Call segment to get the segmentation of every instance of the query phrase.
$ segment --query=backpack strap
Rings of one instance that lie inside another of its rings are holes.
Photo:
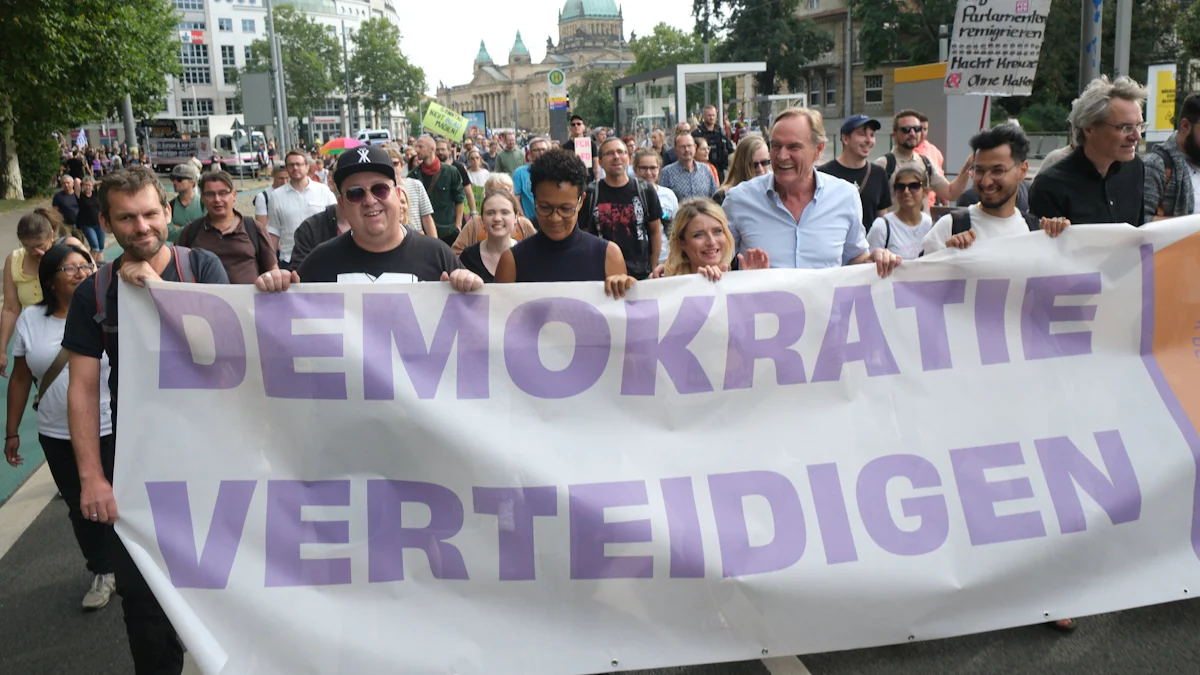
[[[934,172],[933,166],[928,158],[922,155],[916,155],[920,156],[923,161],[926,170],[927,176],[931,179]]]
[[[262,257],[263,254],[261,233],[258,228],[257,222],[251,217],[247,216],[243,216],[242,224],[245,229],[254,249],[255,253],[257,268],[260,274],[266,271],[264,268]]]
[[[646,195],[647,185],[643,179],[635,177],[638,198],[639,198],[645,211],[644,216],[649,216],[648,203]],[[647,237],[649,234],[648,221],[643,224],[646,226]]]
[[[885,154],[886,169],[885,167],[887,180],[890,184],[892,177],[896,170],[897,162],[894,153],[889,152]]]
[[[891,222],[889,218],[886,215],[883,219],[885,223],[886,230],[885,243],[884,248],[887,249],[890,247],[890,239],[892,231]]]
[[[957,235],[970,230],[972,225],[971,221],[970,212],[965,209],[960,211],[955,211],[951,213],[952,225],[951,236]]]
[[[1167,213],[1166,202],[1166,185],[1171,181],[1174,170],[1174,161],[1169,151],[1164,149],[1161,143],[1153,147],[1152,151],[1159,155],[1163,159],[1164,167],[1164,187],[1160,195],[1160,200],[1157,207],[1156,216],[1161,217],[1168,217],[1173,214]]]
[[[108,351],[109,334],[117,332],[117,327],[109,325],[107,321],[107,293],[113,281],[113,266],[111,262],[104,264],[96,274],[94,287],[97,312],[92,319],[100,326],[104,350]]]
[[[192,264],[192,249],[181,246],[173,246],[172,251],[181,282],[190,283],[195,283],[196,279]]]
[[[581,213],[587,213],[587,227],[582,228],[587,232],[595,233],[597,225],[595,221],[597,213],[593,213],[598,210],[598,185],[599,181],[592,181],[585,187],[584,200],[581,209]]]

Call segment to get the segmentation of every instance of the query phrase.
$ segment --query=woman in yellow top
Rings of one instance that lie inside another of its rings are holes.
[[[476,243],[480,243],[488,239],[488,233],[483,223],[483,217],[477,214],[471,217],[467,224],[461,229],[451,248],[455,254],[461,256],[466,248]],[[511,177],[505,173],[492,173],[485,183],[484,196],[497,191],[503,191],[515,195],[515,188]],[[536,231],[530,220],[522,216],[517,216],[517,222],[511,233],[511,237],[515,242],[533,235]],[[476,203],[482,204],[482,197]]]
[[[57,243],[65,243],[83,248],[84,244],[74,237],[59,237],[60,233],[66,231],[62,216],[52,208],[40,207],[20,219],[17,228],[17,234],[21,247],[12,252],[5,261],[3,273],[3,306],[0,312],[0,375],[7,376],[8,348],[14,333],[17,319],[23,309],[37,304],[43,299],[38,270],[43,254]]]

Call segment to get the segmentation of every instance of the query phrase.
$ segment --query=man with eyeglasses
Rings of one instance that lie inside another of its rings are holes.
[[[884,167],[886,175],[886,183],[890,185],[895,171],[901,168],[913,168],[925,172],[929,179],[930,193],[928,206],[933,206],[936,199],[946,204],[952,204],[969,185],[969,175],[965,168],[971,164],[969,159],[953,182],[948,181],[938,168],[931,163],[929,159],[916,153],[915,150],[921,141],[924,126],[920,119],[922,115],[917,110],[905,109],[895,114],[893,121],[893,150],[875,161],[877,165]]]
[[[1018,186],[1023,182],[1028,171],[1029,140],[1019,126],[1003,124],[979,133],[970,140],[974,161],[969,170],[980,196],[980,201],[963,212],[947,214],[938,220],[922,242],[924,254],[930,254],[945,248],[967,248],[976,242],[1021,234],[1041,229],[1051,237],[1057,237],[1071,222],[1063,218],[1038,218],[1017,208]]]
[[[659,260],[662,238],[662,212],[656,190],[648,183],[639,178],[630,179],[624,169],[630,160],[624,143],[619,137],[608,138],[599,148],[601,165],[604,171],[604,178],[587,185],[577,224],[582,230],[617,244],[623,254],[628,274],[639,280],[647,278]]]
[[[662,212],[661,243],[658,263],[664,263],[669,251],[669,235],[671,222],[679,206],[679,201],[674,193],[670,189],[658,184],[661,167],[661,155],[652,148],[641,148],[634,153],[632,163],[635,174],[635,178],[639,178],[654,186],[658,197]]]
[[[588,135],[586,121],[579,114],[572,114],[569,121],[569,138],[562,148],[572,154],[576,154],[575,141],[579,139],[590,142],[592,161],[587,167],[589,183],[595,180],[601,168],[598,146],[595,141]]]
[[[549,149],[549,140],[540,137],[532,140],[529,144],[529,163],[521,166],[514,171],[512,175],[514,187],[514,192],[518,198],[522,211],[521,215],[529,219],[537,227],[533,190],[530,178],[530,165]]]
[[[340,210],[349,223],[350,230],[312,250],[296,271],[274,270],[260,275],[255,283],[259,291],[282,292],[294,283],[399,283],[447,281],[459,292],[469,292],[483,287],[483,279],[463,267],[448,245],[434,237],[414,236],[401,223],[402,206],[395,171],[387,152],[378,146],[365,146],[340,154],[336,162],[334,176]]]
[[[234,206],[237,196],[231,175],[223,171],[206,173],[200,180],[199,191],[208,214],[184,227],[178,238],[178,245],[211,252],[219,258],[231,284],[253,284],[258,274],[278,268],[277,259],[269,238],[254,219],[239,212]]]
[[[1148,92],[1132,79],[1123,76],[1114,82],[1102,77],[1093,80],[1073,104],[1068,120],[1072,125],[1076,148],[1070,155],[1037,175],[1030,190],[1030,208],[1036,215],[1050,217],[1064,217],[1077,224],[1125,223],[1139,228],[1145,221],[1144,196],[1145,168],[1137,152],[1145,126],[1142,107]]]
[[[323,211],[327,207],[338,202],[328,186],[309,179],[309,163],[306,153],[299,149],[292,149],[285,155],[284,162],[289,178],[287,183],[273,190],[268,218],[267,231],[278,254],[278,263],[281,268],[290,269],[295,232],[307,218]]]
[[[184,226],[205,215],[205,211],[201,201],[197,197],[195,186],[200,174],[191,164],[185,163],[174,166],[171,172],[171,182],[176,195],[169,203],[171,210],[171,218],[168,228],[167,239],[168,243],[175,243]]]
[[[859,114],[847,118],[841,126],[840,132],[843,148],[840,155],[826,164],[819,166],[818,170],[856,185],[862,205],[864,227],[869,233],[872,223],[877,219],[886,215],[892,204],[888,181],[885,170],[867,161],[876,143],[875,133],[882,127],[880,123],[866,115]]]

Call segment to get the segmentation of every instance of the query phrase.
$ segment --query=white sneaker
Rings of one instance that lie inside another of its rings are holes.
[[[91,587],[84,597],[82,602],[83,610],[92,611],[100,609],[106,606],[109,602],[112,594],[115,589],[115,575],[111,573],[95,576]]]

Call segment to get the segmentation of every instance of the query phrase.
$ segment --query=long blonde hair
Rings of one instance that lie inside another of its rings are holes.
[[[701,215],[709,216],[721,224],[726,243],[725,249],[720,263],[723,268],[727,268],[733,259],[735,242],[723,209],[709,198],[695,198],[686,200],[680,204],[673,221],[668,254],[664,268],[664,276],[674,276],[694,273],[695,270],[683,249],[683,242],[688,226],[692,220]]]
[[[753,159],[759,148],[766,147],[766,141],[760,136],[752,135],[741,139],[738,143],[725,180],[721,187],[726,192],[741,183],[754,178],[753,166]]]

